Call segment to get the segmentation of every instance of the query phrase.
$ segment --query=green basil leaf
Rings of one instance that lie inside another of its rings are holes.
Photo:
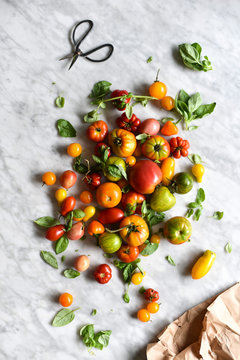
[[[217,220],[221,220],[223,218],[224,212],[216,211],[215,213],[214,211],[213,218]]]
[[[103,162],[98,156],[94,155],[92,155],[93,160],[97,163],[100,164],[104,163]]]
[[[131,119],[133,114],[133,108],[131,104],[129,103],[127,103],[126,106],[125,113],[128,119]]]
[[[123,278],[124,282],[128,283],[129,282],[131,281],[131,276],[133,272],[133,267],[131,263],[128,263],[123,270]]]
[[[100,81],[96,83],[95,83],[91,92],[89,96],[89,97],[93,99],[96,98],[102,98],[107,95],[111,92],[110,87],[112,84],[110,82],[106,81]]]
[[[82,336],[82,339],[84,343],[87,347],[93,347],[95,346],[94,333],[94,326],[93,324],[89,324],[84,326],[80,329],[80,336]]]
[[[92,316],[95,316],[97,314],[97,310],[95,309],[93,309],[91,313]]]
[[[65,103],[65,101],[64,97],[58,96],[55,100],[55,105],[59,108],[63,108]]]
[[[112,176],[117,178],[121,178],[122,176],[120,169],[116,166],[118,165],[113,164],[111,165],[109,165],[107,166],[105,171]]]
[[[188,129],[188,131],[192,131],[198,129],[199,126],[189,126]]]
[[[147,214],[148,211],[147,206],[146,200],[144,200],[141,207],[141,213],[143,217]]]
[[[149,56],[146,62],[148,63],[152,62],[153,59],[151,55],[150,58]]]
[[[163,222],[164,218],[165,218],[165,214],[163,213],[159,213],[155,212],[155,214],[151,216],[150,215],[149,222],[150,227],[158,224],[162,222]]]
[[[122,177],[126,180],[127,180],[127,174],[124,168],[120,165],[114,164],[114,166],[118,168]]]
[[[199,205],[199,204],[195,202],[192,202],[187,205],[189,207],[187,208],[193,209],[198,207]]]
[[[96,344],[99,344],[103,346],[101,347],[107,347],[109,343],[110,336],[112,332],[111,330],[102,330],[95,334],[94,341],[95,339]]]
[[[106,148],[103,153],[102,155],[102,159],[104,163],[106,162],[109,156],[108,155],[108,148]]]
[[[187,106],[188,102],[188,101],[190,97],[183,89],[181,89],[178,95],[178,101],[181,101],[184,102]]]
[[[192,95],[188,101],[188,109],[190,113],[192,113],[199,108],[199,107],[202,103],[202,98],[201,100],[200,92],[199,94],[198,92],[193,95]]]
[[[196,202],[199,204],[199,203],[204,202],[205,198],[205,193],[203,189],[201,188],[199,188],[197,192]]]
[[[99,120],[99,114],[97,109],[93,110],[89,112],[85,115],[84,114],[83,120],[84,122],[89,123],[94,122]]]
[[[66,256],[64,254],[61,258],[61,262],[64,262],[66,258]]]
[[[202,209],[198,208],[195,212],[195,214],[193,216],[193,220],[198,221],[201,215],[202,211]]]
[[[216,104],[215,102],[211,104],[200,105],[196,110],[194,113],[194,115],[195,115],[197,119],[203,118],[205,116],[210,114],[214,111]]]
[[[124,269],[127,264],[127,263],[122,262],[118,260],[114,260],[114,264],[117,268],[121,270]]]
[[[79,209],[75,209],[74,211],[73,209],[73,217],[78,218],[84,218],[85,216],[85,212],[83,210]]]
[[[149,135],[144,133],[142,134],[140,134],[136,136],[136,140],[144,140],[145,141],[148,137],[149,139]]]
[[[186,214],[187,219],[188,218],[192,216],[194,212],[194,210],[192,209],[188,209],[187,213]]]
[[[165,117],[160,120],[161,124],[165,124],[166,122],[170,121],[174,123],[175,119],[174,119],[170,117]]]
[[[57,126],[59,135],[63,137],[76,137],[76,131],[69,121],[63,119],[59,119],[58,121],[57,119]]]
[[[49,265],[56,269],[58,269],[58,264],[57,260],[54,255],[53,253],[46,251],[41,251],[40,254],[41,258]]]
[[[225,246],[224,248],[227,253],[231,253],[232,251],[232,246],[230,242],[228,242]]]
[[[128,294],[129,293],[125,293],[123,296],[123,299],[125,303],[129,303],[130,302],[130,298]]]
[[[139,290],[139,293],[142,294],[147,290],[142,286]]]
[[[149,242],[145,248],[141,251],[141,255],[146,256],[153,254],[158,248],[158,244],[153,243]]]
[[[55,244],[55,250],[56,254],[62,253],[63,252],[67,249],[69,242],[68,238],[65,236],[63,236],[57,240]]]
[[[197,164],[202,163],[202,159],[200,155],[196,154],[190,154],[189,156],[188,154],[188,158],[193,164]]]
[[[81,273],[76,270],[72,269],[65,269],[63,273],[66,278],[72,278],[70,279],[78,277],[80,274]]]
[[[66,325],[73,321],[75,317],[75,313],[74,312],[79,309],[72,310],[68,309],[62,309],[57,313],[52,322],[52,326],[57,327],[65,326]]]
[[[59,225],[60,223],[58,219],[48,216],[44,216],[46,217],[41,217],[35,220],[34,223],[35,223],[39,226],[46,228],[53,227],[51,226]]]
[[[195,48],[197,51],[199,55],[199,57],[200,57],[202,50],[201,46],[197,43],[194,43],[190,45]]]
[[[190,113],[188,107],[188,105],[184,102],[180,100],[178,100],[178,109],[180,109],[182,114],[186,117],[188,118],[188,114]],[[184,115],[185,114],[187,115]]]
[[[194,63],[198,63],[200,58],[200,56],[198,51],[196,48],[189,44],[186,43],[184,44],[179,45],[179,51],[183,61],[185,65],[190,63],[190,64]]]
[[[176,266],[175,262],[174,261],[170,255],[166,256],[165,258],[171,265]]]

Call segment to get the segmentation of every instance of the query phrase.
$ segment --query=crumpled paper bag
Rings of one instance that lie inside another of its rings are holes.
[[[240,360],[240,283],[236,284],[220,294],[211,298],[189,310],[165,328],[158,336],[159,342],[148,344],[147,349],[147,360],[197,360],[201,359],[206,360]]]

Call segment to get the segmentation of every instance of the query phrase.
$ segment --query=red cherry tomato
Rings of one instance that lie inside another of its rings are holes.
[[[94,276],[97,282],[100,282],[98,283],[103,284],[108,283],[112,276],[112,271],[109,265],[105,264],[100,264],[96,269],[94,273]]]
[[[106,149],[108,150],[108,157],[112,156],[111,155],[111,150],[109,146],[105,143],[104,142],[100,142],[96,144],[94,152],[96,156],[100,157],[100,159],[103,155]]]
[[[95,142],[101,142],[106,138],[108,131],[108,127],[106,123],[104,122],[105,121],[99,120],[90,125],[87,130],[87,135],[89,139]]]
[[[86,175],[84,178],[84,182],[87,184],[90,189],[95,190],[101,183],[101,175],[97,173],[93,173],[93,174]]]
[[[123,244],[119,250],[118,249],[117,255],[120,260],[126,263],[129,263],[137,259],[139,255],[139,248],[134,246],[124,245]]]
[[[58,225],[51,227],[46,230],[45,236],[48,240],[52,241],[56,241],[57,240],[64,235],[65,231],[64,230],[64,225]]]
[[[70,170],[68,170],[63,172],[60,178],[60,182],[61,186],[65,188],[65,189],[69,189],[70,188],[75,184],[77,179],[77,175],[72,171]]]
[[[113,101],[113,104],[118,110],[123,111],[126,109],[126,104],[130,102],[131,98],[126,97],[123,101],[119,99]],[[113,98],[121,96],[121,97],[124,96],[128,95],[128,92],[125,90],[114,90],[111,95],[111,98]]]
[[[67,215],[67,213],[73,210],[75,206],[76,202],[76,199],[72,196],[70,196],[66,198],[63,202],[61,208],[61,215],[63,216]]]
[[[121,209],[114,207],[115,208],[111,208],[100,211],[100,212],[98,215],[98,221],[100,221],[103,225],[112,224],[119,222],[124,218],[124,213]]]
[[[133,114],[131,118],[132,119],[128,119],[125,112],[116,120],[118,127],[132,132],[136,132],[137,131],[140,124],[140,119],[135,116],[137,115]]]
[[[151,288],[149,288],[145,290],[144,295],[144,296],[147,301],[154,302],[159,300],[159,293],[153,289]]]

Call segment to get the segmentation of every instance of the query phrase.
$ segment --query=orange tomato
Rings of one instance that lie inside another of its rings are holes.
[[[122,193],[120,187],[115,183],[111,182],[107,182],[102,184],[97,188],[96,194],[96,198],[99,205],[106,208],[112,208],[118,205],[121,200],[122,196]]]
[[[126,158],[126,164],[130,167],[134,166],[136,162],[136,158],[134,156],[130,156]]]
[[[78,157],[82,152],[82,148],[80,144],[78,143],[70,143],[72,144],[68,145],[67,150],[68,155],[70,155],[72,157]]]
[[[160,237],[161,236],[157,234],[153,234],[150,239],[150,242],[155,244],[159,244],[161,239]]]
[[[171,121],[167,121],[163,126],[160,131],[162,135],[169,136],[175,135],[178,134],[178,129],[176,125]]]
[[[137,314],[138,319],[143,322],[148,322],[150,319],[150,312],[146,309],[140,309]]]
[[[91,192],[86,190],[86,191],[81,192],[80,197],[81,202],[85,203],[83,204],[88,204],[92,202],[93,200],[93,196]]]
[[[142,153],[141,146],[142,146],[140,141],[137,141],[137,145],[135,150],[133,154],[135,157],[140,157]]]
[[[128,243],[131,246],[139,246],[145,242],[148,238],[149,234],[149,231],[148,226],[145,221],[142,217],[135,215],[131,215],[126,217],[122,220],[120,224],[120,228],[124,228],[120,231],[120,235],[124,241]]]
[[[175,104],[174,99],[170,96],[166,96],[162,98],[161,103],[162,108],[168,111],[169,111],[173,109]]]
[[[50,186],[54,184],[56,181],[56,175],[52,172],[47,172],[42,175],[42,180],[43,184]]]
[[[109,144],[111,147],[114,153],[115,154],[120,157],[127,157],[131,156],[134,152],[136,148],[137,144],[135,136],[133,133],[123,129],[113,129],[109,134],[108,138]]]
[[[71,294],[67,293],[64,293],[60,295],[59,299],[59,303],[64,307],[68,307],[72,304],[73,300],[73,296]]]
[[[167,186],[170,185],[171,179],[173,178],[174,174],[175,166],[175,162],[174,158],[169,157],[165,159],[164,159],[162,163],[160,169],[161,167],[162,175],[162,181],[163,185]]]
[[[159,310],[159,304],[155,302],[151,302],[147,304],[147,310],[151,313],[157,313]]]
[[[105,228],[104,227],[99,221],[95,220],[93,220],[88,226],[88,232],[90,236],[101,234],[105,232]]]

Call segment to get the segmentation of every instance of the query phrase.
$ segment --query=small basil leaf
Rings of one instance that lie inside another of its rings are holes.
[[[55,105],[59,108],[63,108],[65,103],[65,101],[64,97],[58,96],[55,100]]]
[[[92,316],[95,316],[97,312],[96,308],[95,310],[94,308],[91,313]]]
[[[189,207],[187,208],[193,209],[198,207],[199,205],[199,204],[195,202],[192,202],[187,205]]]
[[[41,217],[35,220],[34,223],[35,223],[39,226],[46,228],[52,227],[53,226],[58,225],[60,224],[59,220],[58,220],[54,218],[49,216],[44,216],[46,217]]]
[[[192,209],[188,209],[187,213],[186,214],[187,219],[188,218],[192,216],[194,212],[194,210]]]
[[[63,119],[59,119],[57,122],[57,126],[58,130],[60,136],[65,137],[76,137],[76,131],[69,121]]]
[[[188,101],[190,97],[183,89],[181,89],[178,95],[178,102],[179,100],[183,102],[187,105]]]
[[[170,117],[165,117],[160,120],[161,124],[165,124],[166,122],[170,121],[174,123],[175,119],[174,119]]]
[[[198,208],[195,212],[195,214],[193,216],[193,220],[198,221],[201,215],[202,211],[202,209]]]
[[[199,203],[204,202],[205,198],[205,193],[203,189],[201,188],[199,188],[197,192],[196,202],[199,204]]]
[[[198,119],[202,118],[207,115],[211,114],[214,111],[216,104],[215,102],[211,104],[200,105],[195,111],[194,114]]]
[[[49,265],[56,269],[58,269],[58,264],[57,260],[54,255],[50,252],[46,251],[41,251],[40,254],[41,258]]]
[[[224,248],[227,253],[231,253],[232,251],[232,246],[230,242],[228,242],[225,246]]]
[[[140,134],[136,136],[136,140],[144,140],[144,141],[150,136],[148,134],[142,133],[144,134]]]
[[[199,108],[199,107],[202,103],[202,98],[201,100],[200,92],[199,94],[198,92],[193,95],[192,95],[188,101],[188,109],[190,113],[192,113]]]
[[[139,290],[139,293],[142,294],[147,290],[142,286]]]
[[[148,63],[152,62],[153,59],[151,55],[150,58],[149,56],[146,62]]]
[[[65,236],[63,236],[57,240],[55,244],[55,250],[56,254],[62,253],[63,252],[67,249],[69,242],[68,238]]]
[[[216,211],[215,213],[214,211],[213,218],[217,220],[221,220],[223,218],[224,212]]]
[[[125,293],[123,296],[123,299],[125,303],[129,303],[130,302],[130,298],[128,294],[129,293]]]
[[[80,219],[85,217],[85,212],[83,210],[79,209],[75,209],[74,211],[73,209],[73,217],[76,218],[80,218]]]
[[[192,131],[198,129],[199,126],[189,126],[188,129],[190,131]]]
[[[174,261],[170,255],[166,256],[165,258],[171,265],[176,266],[175,262]]]
[[[146,256],[153,254],[158,248],[158,244],[152,243],[149,242],[145,248],[141,251],[141,255]]]
[[[72,278],[70,279],[78,277],[80,274],[81,273],[76,270],[72,269],[65,269],[63,273],[66,278]]]
[[[75,315],[74,311],[79,310],[77,309],[73,310],[67,309],[62,309],[57,313],[52,322],[52,326],[57,327],[65,326],[66,325],[73,321],[75,317]]]
[[[91,111],[85,115],[84,114],[83,120],[84,122],[89,123],[94,122],[99,120],[99,114],[97,109],[96,109],[92,111]]]
[[[95,339],[96,345],[99,344],[103,346],[101,347],[107,347],[109,343],[110,336],[112,332],[111,330],[102,330],[95,334],[94,341]]]
[[[190,154],[189,156],[188,154],[188,159],[194,164],[198,164],[202,162],[202,159],[200,155],[196,154]]]
[[[127,103],[126,106],[125,113],[128,119],[131,119],[133,114],[133,108],[131,104],[129,103]]]
[[[89,97],[93,99],[96,98],[101,98],[107,95],[111,92],[110,87],[112,84],[110,82],[106,81],[100,81],[96,83],[95,83],[91,92],[89,96]]]

